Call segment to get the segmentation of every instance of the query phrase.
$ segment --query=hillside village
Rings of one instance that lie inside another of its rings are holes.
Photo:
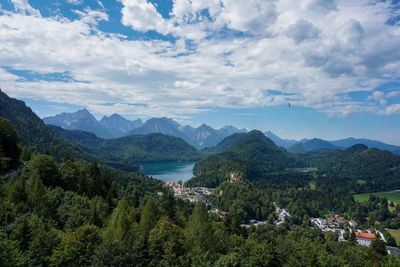
[[[361,246],[370,247],[374,239],[380,239],[386,243],[388,243],[383,233],[376,229],[373,230],[369,229],[358,229],[358,223],[354,220],[347,220],[338,214],[332,213],[323,218],[310,218],[310,224],[319,229],[325,234],[329,232],[333,233],[337,235],[337,241],[342,242],[348,242],[353,238],[356,243]],[[194,188],[185,187],[184,184],[172,181],[168,181],[164,184],[173,190],[175,197],[180,199],[187,200],[192,203],[202,203],[210,207],[210,213],[216,214],[222,221],[228,213],[211,206],[211,205],[207,199],[216,189],[203,187],[192,187]],[[276,209],[275,212],[277,218],[273,223],[274,227],[278,227],[286,222],[292,215],[285,209],[279,207],[274,203]],[[248,229],[252,227],[257,227],[268,224],[268,221],[259,221],[252,219],[245,224],[240,225],[243,229]],[[229,176],[229,183],[237,183],[243,180],[241,175],[237,172],[231,172]],[[387,246],[387,251],[388,255],[400,256],[400,249],[396,247]],[[224,194],[221,190],[218,194]]]

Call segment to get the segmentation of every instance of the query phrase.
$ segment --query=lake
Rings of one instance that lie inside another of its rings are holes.
[[[193,168],[196,162],[190,161],[170,161],[166,162],[144,162],[140,163],[142,172],[147,175],[160,180],[167,181],[186,181],[193,177]]]

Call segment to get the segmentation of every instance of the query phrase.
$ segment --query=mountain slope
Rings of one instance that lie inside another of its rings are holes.
[[[216,145],[225,138],[234,133],[242,132],[246,131],[244,129],[240,130],[232,126],[227,126],[220,128],[222,129],[217,130],[205,124],[203,124],[197,128],[189,126],[183,126],[178,123],[172,119],[163,117],[165,118],[152,118],[147,121],[140,127],[128,133],[127,135],[145,134],[156,133],[160,133],[177,137],[184,139],[187,142],[197,148],[203,148],[212,147]]]
[[[88,111],[85,109],[72,113],[63,113],[50,117],[43,118],[44,122],[49,125],[55,125],[63,128],[69,130],[80,130],[94,133],[99,137],[107,139],[108,138],[116,138],[124,136],[129,132],[136,128],[141,127],[143,123],[140,119],[130,121],[115,113],[110,116],[109,117],[105,116],[99,121]]]
[[[28,107],[27,107],[23,101],[8,97],[5,93],[0,90],[0,117],[3,117],[10,121],[18,132],[22,145],[26,146],[34,152],[47,153],[51,154],[54,157],[59,160],[67,157],[84,159],[88,157],[78,147],[63,139],[48,129],[41,119]]]
[[[127,136],[132,135],[144,135],[154,133],[159,133],[172,136],[183,138],[184,136],[182,132],[180,131],[181,125],[172,119],[170,118],[162,117],[164,118],[152,118],[148,120],[140,127],[131,131],[127,134]]]
[[[56,126],[49,126],[51,130],[68,140],[80,146],[85,151],[101,159],[112,166],[125,170],[136,170],[138,161],[159,161],[182,160],[191,160],[198,159],[199,155],[196,149],[181,139],[171,136],[161,134],[137,135],[128,136],[115,139],[102,139],[91,133],[75,130],[66,130]]]
[[[294,140],[284,139],[281,138],[270,131],[268,131],[264,133],[267,137],[273,141],[276,145],[286,148],[286,149],[298,142]]]
[[[287,149],[291,153],[301,153],[316,152],[320,151],[329,150],[340,149],[340,147],[336,146],[329,142],[321,139],[315,138],[306,141],[297,143]]]
[[[114,137],[118,138],[124,136],[131,131],[142,126],[143,124],[142,120],[138,119],[133,121],[128,120],[118,114],[115,113],[110,116],[109,117],[105,116],[100,120],[100,122],[108,131],[112,133]]]
[[[386,190],[391,190],[400,188],[400,156],[394,154],[388,151],[382,150],[375,148],[368,148],[366,145],[358,144],[344,150],[335,150],[305,155],[306,160],[313,166],[317,167],[319,171],[338,180],[343,180],[353,184],[354,187],[360,192],[374,192]]]
[[[245,179],[258,179],[263,177],[269,173],[283,170],[289,166],[292,160],[287,152],[282,148],[277,146],[260,131],[254,130],[248,133],[236,134],[231,136],[222,141],[217,147],[221,153],[207,157],[196,164],[194,170],[196,177],[187,183],[191,185],[217,186],[222,182],[228,179],[229,173],[233,171],[241,173]]]
[[[91,132],[102,138],[109,138],[113,137],[113,134],[87,110],[83,109],[73,113],[62,113],[52,117],[47,117],[43,118],[44,122],[49,125],[54,125],[70,130],[81,130]]]
[[[378,149],[390,151],[396,154],[400,155],[400,146],[397,146],[384,143],[379,141],[361,138],[355,138],[351,137],[349,138],[339,140],[331,141],[329,142],[333,144],[334,145],[343,148],[347,148],[352,146],[356,144],[363,144],[371,148],[378,148]]]
[[[194,128],[192,133],[190,134],[192,135],[186,135],[186,138],[190,140],[192,144],[195,144],[199,147],[210,147],[221,141],[221,136],[218,131],[203,123],[200,127],[196,128]]]

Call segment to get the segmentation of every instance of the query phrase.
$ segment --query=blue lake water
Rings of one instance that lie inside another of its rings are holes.
[[[140,163],[141,167],[143,173],[154,178],[165,181],[186,181],[193,177],[193,168],[196,162],[188,161],[171,161],[167,162],[144,162]]]

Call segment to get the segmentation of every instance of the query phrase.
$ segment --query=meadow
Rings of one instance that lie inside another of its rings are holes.
[[[353,195],[355,201],[360,202],[364,202],[368,201],[370,195],[375,195],[381,197],[385,197],[389,202],[391,201],[395,203],[395,204],[399,204],[400,202],[400,191],[396,191],[390,191],[378,192],[361,194],[357,194]]]

